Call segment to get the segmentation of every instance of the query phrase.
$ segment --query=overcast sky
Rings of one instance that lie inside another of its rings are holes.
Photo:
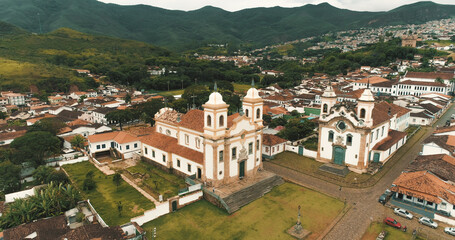
[[[209,5],[221,8],[230,11],[235,11],[247,8],[262,7],[271,7],[275,6],[288,7],[295,7],[310,4],[317,4],[323,2],[327,2],[336,7],[360,11],[383,11],[392,9],[402,5],[418,2],[417,0],[97,0],[106,3],[113,3],[123,5],[131,5],[142,4],[154,6],[162,8],[177,10],[194,10]],[[443,4],[455,4],[455,0],[432,0],[435,2]]]

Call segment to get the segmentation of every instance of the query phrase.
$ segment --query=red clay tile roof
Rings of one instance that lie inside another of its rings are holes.
[[[373,77],[364,78],[360,80],[354,81],[354,83],[366,83],[370,82],[368,83],[373,84],[384,82],[389,82],[389,80],[381,77],[375,76],[371,76]]]
[[[3,141],[17,138],[23,136],[28,131],[26,130],[19,130],[21,131],[10,132],[0,133],[0,141]]]
[[[106,141],[112,140],[120,144],[132,142],[140,140],[138,138],[126,132],[122,131],[118,131],[116,132],[112,132],[97,134],[88,136],[88,139],[90,143],[92,143]]]
[[[416,158],[405,170],[406,172],[425,171],[429,171],[446,181],[448,180],[454,182],[455,182],[455,174],[453,174],[455,171],[455,158],[451,156],[444,154],[437,154],[435,155],[421,155]]]
[[[155,133],[139,138],[142,143],[161,150],[167,152],[180,156],[202,165],[203,163],[203,153],[186,147],[178,144],[178,140],[175,138],[167,136],[159,133]]]
[[[194,109],[189,111],[181,117],[181,121],[178,124],[179,126],[190,129],[200,132],[204,132],[204,111],[200,110]]]
[[[434,133],[443,133],[448,132],[455,131],[455,125],[452,126],[444,127],[439,128],[434,131]]]
[[[449,137],[448,135],[442,135],[440,136],[432,135],[425,139],[424,142],[425,144],[430,143],[434,143],[438,146],[452,153],[455,151],[455,146],[454,146],[447,144]]]
[[[404,172],[393,182],[396,186],[391,188],[392,191],[415,197],[429,201],[438,204],[442,202],[441,198],[452,204],[455,204],[455,186],[449,184],[445,182],[430,172],[426,171],[419,171],[415,172]]]
[[[272,146],[282,143],[287,142],[287,140],[271,134],[263,134],[263,145]]]
[[[407,133],[394,130],[389,130],[388,136],[384,139],[376,144],[373,148],[373,150],[385,151],[387,150],[402,139],[407,135]]]
[[[410,112],[410,110],[406,108],[390,103],[386,102],[379,102],[381,103],[376,103],[372,112],[373,124],[375,126],[389,120],[393,117],[393,115],[397,114],[397,117],[400,117],[409,112]],[[390,116],[388,113],[390,108]]]
[[[406,72],[408,73],[404,76],[410,78],[419,78],[434,79],[438,78],[438,77],[442,79],[449,80],[455,77],[454,73],[438,72]]]
[[[227,119],[227,128],[229,128],[233,126],[233,123],[234,119],[235,119],[241,115],[238,113],[234,113],[236,114],[229,115]]]

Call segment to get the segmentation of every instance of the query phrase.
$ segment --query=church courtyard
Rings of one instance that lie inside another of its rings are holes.
[[[272,191],[261,198],[245,206],[238,211],[230,215],[206,201],[202,200],[185,207],[178,211],[161,217],[142,226],[147,231],[147,237],[151,239],[156,227],[156,239],[294,239],[285,232],[296,223],[298,206],[301,205],[301,218],[302,226],[312,232],[308,239],[317,239],[344,209],[344,202],[312,190],[290,183],[285,183],[276,187]]]

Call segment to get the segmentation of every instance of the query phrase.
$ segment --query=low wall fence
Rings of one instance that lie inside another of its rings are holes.
[[[69,164],[73,164],[82,162],[87,161],[89,160],[88,156],[83,156],[85,157],[80,157],[76,159],[71,160],[63,161],[58,162],[58,165],[61,166]]]
[[[101,225],[101,226],[105,227],[109,227],[104,221],[101,217],[97,212],[90,202],[90,199],[87,199],[87,202],[89,206],[91,211],[93,212],[96,217],[98,221]]]
[[[449,218],[451,217],[444,216],[437,214],[435,214],[434,217],[434,219],[448,224],[454,226],[455,226],[455,219],[453,218]]]
[[[316,158],[317,156],[317,151],[310,150],[305,148],[302,146],[298,146],[290,145],[286,144],[285,147],[285,151],[288,151],[293,152],[297,154],[312,158]],[[299,149],[303,149],[301,151],[301,153]]]

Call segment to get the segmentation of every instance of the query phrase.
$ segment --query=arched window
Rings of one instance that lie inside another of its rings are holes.
[[[249,109],[246,109],[245,112],[246,113],[246,117],[249,117]]]
[[[260,119],[260,117],[261,113],[259,108],[258,107],[256,114],[256,119]]]
[[[365,118],[366,112],[366,110],[362,108],[360,111],[360,118]]]
[[[207,118],[207,126],[211,127],[212,123],[211,125],[212,120],[210,115],[208,115]]]
[[[219,118],[219,126],[222,127],[224,126],[224,117],[222,114]]]
[[[323,113],[327,113],[328,111],[328,106],[329,105],[325,104],[323,106]]]

